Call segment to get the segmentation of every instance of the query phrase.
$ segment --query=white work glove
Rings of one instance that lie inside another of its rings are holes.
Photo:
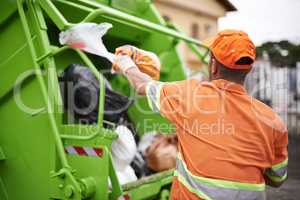
[[[127,55],[120,55],[115,57],[115,61],[113,65],[113,68],[114,72],[115,72],[119,74],[126,75],[126,73],[129,69],[133,68],[137,68],[138,69],[136,65],[131,58]]]

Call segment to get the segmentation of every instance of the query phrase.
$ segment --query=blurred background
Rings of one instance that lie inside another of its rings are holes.
[[[300,23],[297,23],[297,19],[300,19],[300,1],[296,0],[253,0],[249,1],[233,0],[188,0],[184,1],[176,0],[154,0],[156,6],[164,18],[184,32],[197,39],[203,41],[217,34],[218,31],[226,29],[238,29],[246,31],[250,36],[257,46],[257,61],[254,66],[252,72],[249,76],[246,85],[249,93],[274,108],[288,124],[291,131],[296,133],[300,124],[299,117],[300,109],[299,103],[300,91]],[[201,79],[205,79],[201,70],[205,65],[183,44],[179,47],[186,64],[185,70],[189,77]]]

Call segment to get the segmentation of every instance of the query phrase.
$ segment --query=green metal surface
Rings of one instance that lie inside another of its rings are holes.
[[[110,51],[114,51],[117,46],[129,43],[158,54],[162,64],[161,81],[172,81],[185,79],[182,60],[176,48],[179,40],[185,41],[201,60],[205,61],[207,51],[198,50],[198,47],[206,49],[200,42],[188,37],[174,29],[168,27],[153,5],[150,0],[35,0],[5,0],[1,2],[0,13],[0,68],[2,72],[0,88],[0,116],[1,120],[0,147],[0,200],[65,199],[80,200],[84,199],[95,200],[117,199],[122,195],[129,195],[131,199],[168,199],[170,185],[172,178],[172,171],[160,173],[123,186],[119,184],[110,155],[112,141],[117,137],[113,130],[103,128],[103,123],[108,123],[103,120],[104,100],[104,75],[101,71],[105,65],[97,58],[67,47],[60,47],[57,38],[60,31],[81,22],[107,22],[112,23],[114,27],[104,38],[104,42]],[[90,68],[98,80],[100,86],[98,125],[69,124],[64,118],[63,106],[57,77],[68,65],[73,63],[82,64]],[[159,115],[151,112],[144,97],[137,97],[134,104],[129,111],[129,116],[137,128],[139,134],[155,130],[162,132],[170,132],[174,131],[173,127]],[[65,148],[69,146],[87,147],[102,149],[103,153],[98,157],[65,154]],[[133,92],[125,78],[120,76],[109,76],[109,80],[115,89],[131,96]],[[112,183],[109,188],[108,179]]]

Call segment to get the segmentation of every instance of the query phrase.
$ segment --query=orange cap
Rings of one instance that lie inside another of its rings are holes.
[[[256,57],[256,51],[254,43],[252,42],[247,33],[242,31],[232,30],[225,30],[221,32],[216,36],[212,39],[207,39],[206,44],[210,49],[217,60],[221,63],[228,68],[233,69],[250,69]],[[253,61],[248,64],[238,64],[237,61],[244,57],[248,57]]]

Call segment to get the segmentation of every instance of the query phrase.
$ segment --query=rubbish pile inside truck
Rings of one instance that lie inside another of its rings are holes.
[[[167,136],[155,132],[147,133],[140,138],[136,133],[136,131],[128,117],[127,111],[134,101],[127,97],[114,91],[106,78],[105,81],[105,93],[104,116],[104,120],[108,122],[105,127],[111,128],[108,123],[116,125],[115,131],[118,135],[118,138],[112,142],[112,160],[116,170],[118,178],[121,184],[125,184],[134,181],[141,177],[150,175],[154,173],[174,168],[176,164],[177,143],[177,139],[175,135]],[[99,82],[88,67],[79,65],[71,64],[59,78],[60,82],[61,93],[64,101],[64,108],[74,122],[72,123],[89,124],[96,124],[98,120],[97,118],[99,110]]]

